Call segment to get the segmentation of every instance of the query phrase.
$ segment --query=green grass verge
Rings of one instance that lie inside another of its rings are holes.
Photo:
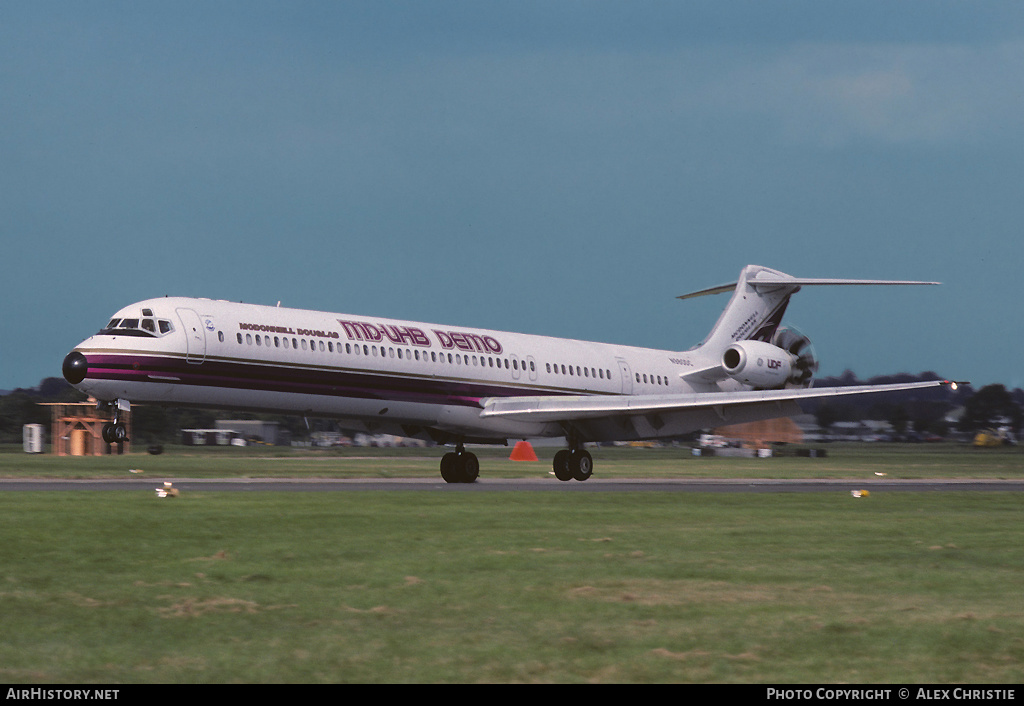
[[[828,444],[825,458],[795,457],[793,447],[783,447],[778,456],[767,459],[694,457],[689,448],[663,448],[645,449],[608,447],[592,448],[597,478],[814,478],[866,478],[882,472],[893,478],[1019,478],[1024,476],[1024,447],[980,449],[954,444]],[[138,453],[121,456],[87,457],[61,457],[24,454],[20,446],[0,446],[0,478],[50,477],[73,478],[127,477],[133,468],[153,477],[439,477],[439,459],[446,449],[370,448],[317,449],[282,447],[195,447],[169,446],[161,456]],[[480,457],[482,478],[518,478],[547,476],[556,447],[537,447],[538,463],[510,462],[510,448],[479,447],[471,449]]]
[[[450,682],[764,682],[776,683],[1019,682],[1024,678],[1024,538],[1020,496],[1010,493],[876,493],[858,500],[845,493],[792,494],[424,492],[240,493],[191,492],[170,500],[141,492],[0,493],[0,681],[11,683]]]

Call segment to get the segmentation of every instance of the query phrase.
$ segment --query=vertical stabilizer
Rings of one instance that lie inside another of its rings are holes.
[[[700,348],[718,354],[733,343],[743,340],[770,341],[780,325],[791,295],[800,289],[800,285],[790,276],[778,271],[755,265],[748,265],[741,272],[737,282],[682,296],[684,298],[727,291],[734,287],[731,299]],[[794,284],[786,283],[792,279]]]

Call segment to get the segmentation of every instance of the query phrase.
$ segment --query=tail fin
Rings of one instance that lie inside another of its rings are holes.
[[[779,271],[754,265],[748,265],[741,272],[738,281],[680,296],[681,299],[733,291],[733,295],[706,339],[699,347],[714,351],[723,351],[734,342],[742,340],[755,340],[770,341],[781,322],[791,296],[801,288],[796,279]]]
[[[714,352],[721,352],[733,343],[743,340],[771,341],[779,326],[791,296],[805,286],[816,285],[934,285],[939,283],[922,281],[798,278],[762,266],[748,265],[741,272],[738,281],[679,296],[683,299],[732,291],[732,297],[706,339],[699,347]]]

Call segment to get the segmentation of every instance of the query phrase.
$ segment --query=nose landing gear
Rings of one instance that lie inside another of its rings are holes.
[[[109,444],[118,443],[129,442],[126,425],[121,421],[120,414],[122,411],[126,412],[130,411],[130,403],[126,400],[118,399],[112,404],[114,417],[112,422],[105,423],[101,430],[101,435],[104,442]]]
[[[124,424],[111,422],[104,425],[101,432],[103,440],[108,444],[121,443],[128,441],[126,428]]]

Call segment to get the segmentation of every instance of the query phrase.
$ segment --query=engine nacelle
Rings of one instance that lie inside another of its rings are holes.
[[[745,340],[734,343],[727,348],[722,357],[723,368],[729,377],[742,383],[761,389],[781,389],[792,379],[796,357],[782,348],[763,341]]]

